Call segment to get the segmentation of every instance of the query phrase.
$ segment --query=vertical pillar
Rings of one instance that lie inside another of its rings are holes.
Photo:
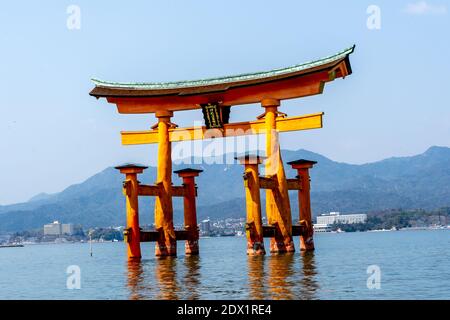
[[[160,235],[155,247],[155,256],[171,256],[176,255],[176,239],[173,222],[173,212],[171,188],[172,188],[172,171],[171,148],[171,143],[169,139],[170,118],[174,115],[172,111],[159,111],[155,113],[158,120],[158,148],[157,171],[157,184],[159,187],[159,194],[156,198],[155,205],[155,226]]]
[[[188,168],[184,169],[175,171],[173,172],[177,174],[183,179],[184,193],[184,218],[185,230],[189,232],[189,239],[185,243],[185,255],[195,255],[199,254],[199,233],[197,221],[196,202],[196,190],[195,177],[199,175],[204,170],[200,170]]]
[[[265,99],[260,103],[265,109],[266,141],[266,152],[267,160],[265,170],[265,176],[271,176],[277,181],[278,185],[277,189],[266,191],[266,213],[269,224],[277,226],[277,236],[271,239],[270,246],[270,251],[274,253],[294,252],[295,248],[292,238],[292,221],[287,182],[282,160],[277,131],[276,130],[276,120],[278,112],[279,101],[274,99]]]
[[[237,157],[241,164],[245,164],[244,182],[245,186],[246,200],[247,224],[246,226],[247,244],[247,255],[263,255],[266,253],[264,247],[262,217],[261,212],[260,189],[259,174],[258,165],[262,163],[262,157],[251,155],[246,155],[241,157]]]
[[[130,164],[114,167],[127,176],[123,184],[124,188],[123,191],[126,198],[126,229],[124,233],[127,246],[127,252],[128,260],[137,260],[141,259],[140,238],[139,216],[138,203],[138,195],[139,183],[137,179],[137,174],[144,172],[142,171],[148,167]]]
[[[309,251],[314,250],[313,232],[314,234],[312,219],[310,196],[310,180],[309,169],[313,167],[317,162],[308,160],[301,159],[287,163],[292,166],[292,168],[297,170],[300,181],[301,187],[298,194],[299,202],[299,216],[300,224],[303,228],[302,234],[300,236],[300,244],[301,250]]]

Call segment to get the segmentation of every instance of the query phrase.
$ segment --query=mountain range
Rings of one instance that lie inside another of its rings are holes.
[[[372,163],[358,165],[335,162],[319,154],[304,150],[291,151],[286,149],[282,151],[284,163],[302,158],[319,162],[311,171],[311,194],[313,211],[315,215],[331,211],[338,211],[348,213],[377,211],[392,209],[424,209],[429,210],[450,206],[450,148],[442,147],[431,147],[425,152],[416,156],[391,158]],[[109,167],[79,184],[75,184],[56,194],[38,194],[27,202],[12,205],[0,206],[0,231],[7,232],[40,228],[43,224],[58,220],[62,222],[80,224],[85,227],[125,225],[125,202],[122,192],[123,175],[113,168]],[[244,167],[239,164],[218,164],[213,163],[197,165],[173,165],[174,170],[187,167],[196,167],[204,170],[196,180],[198,187],[198,212],[199,220],[208,217],[212,219],[245,216],[244,190],[242,176]],[[141,224],[150,224],[153,220],[153,198],[140,198]],[[150,184],[156,180],[156,167],[149,167],[138,179],[143,183]],[[174,198],[174,215],[175,223],[181,223],[183,218],[182,198]],[[298,214],[297,195],[291,191],[291,201],[294,219]],[[294,178],[297,172],[285,166],[288,178]],[[173,179],[174,185],[182,184],[180,178],[174,174]]]

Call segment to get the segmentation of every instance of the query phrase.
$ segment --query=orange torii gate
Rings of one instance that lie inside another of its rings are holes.
[[[117,167],[126,177],[123,190],[127,200],[127,227],[125,231],[129,259],[141,258],[140,241],[156,241],[155,253],[159,256],[176,255],[176,240],[186,240],[186,254],[198,254],[198,235],[195,200],[196,193],[195,176],[199,176],[200,170],[186,169],[176,172],[183,180],[183,186],[172,186],[172,175],[171,142],[255,134],[266,134],[266,153],[265,176],[259,176],[258,165],[265,159],[251,155],[246,155],[238,159],[245,167],[244,181],[246,189],[248,254],[265,254],[263,237],[271,237],[270,251],[276,253],[291,252],[295,251],[292,236],[300,235],[302,250],[314,250],[313,233],[309,193],[309,170],[316,162],[301,159],[288,163],[299,172],[296,179],[286,179],[277,135],[281,132],[322,128],[322,113],[290,117],[278,110],[281,100],[303,97],[322,93],[326,83],[351,74],[349,55],[354,51],[354,46],[332,56],[291,67],[263,72],[203,80],[162,83],[120,83],[108,82],[92,79],[96,86],[89,95],[104,99],[116,105],[119,113],[124,114],[154,113],[158,121],[149,131],[121,132],[123,145],[149,144],[158,143],[157,180],[154,185],[141,185],[136,178],[146,167],[129,164]],[[155,231],[142,231],[139,226],[138,196],[155,196]],[[254,121],[234,123],[228,122],[231,106],[260,103],[265,112]],[[175,111],[202,109],[206,126],[201,127],[179,128],[170,121]],[[172,196],[184,196],[185,216],[185,230],[174,231]],[[299,190],[299,225],[293,225],[288,190]],[[260,189],[266,189],[266,211],[268,226],[262,226],[260,198]]]

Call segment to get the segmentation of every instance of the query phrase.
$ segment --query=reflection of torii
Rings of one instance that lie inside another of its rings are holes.
[[[351,74],[349,55],[354,51],[354,46],[337,54],[315,61],[281,69],[242,75],[202,80],[164,83],[116,83],[94,80],[95,87],[89,94],[98,98],[106,98],[108,102],[116,105],[120,114],[154,113],[159,122],[149,131],[122,132],[122,143],[126,145],[158,143],[158,162],[155,219],[156,228],[162,231],[162,235],[157,242],[156,255],[175,255],[177,235],[173,227],[173,217],[172,198],[173,188],[171,179],[172,173],[171,142],[207,138],[207,127],[179,128],[170,121],[175,111],[199,109],[208,104],[230,107],[247,104],[258,103],[266,110],[256,121],[225,124],[222,113],[220,127],[225,136],[233,136],[247,134],[266,133],[266,154],[268,160],[265,166],[267,174],[278,186],[267,189],[266,213],[269,223],[279,229],[271,240],[271,252],[295,251],[292,240],[293,230],[288,190],[289,186],[285,174],[278,141],[278,132],[303,130],[321,128],[323,113],[293,117],[288,117],[278,110],[281,100],[303,97],[322,93],[326,83]],[[310,216],[306,225],[311,226]]]

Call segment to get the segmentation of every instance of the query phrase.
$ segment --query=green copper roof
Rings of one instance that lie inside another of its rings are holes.
[[[354,51],[355,45],[334,55],[323,58],[322,59],[305,63],[285,68],[275,69],[270,71],[253,73],[249,73],[232,76],[197,80],[160,83],[125,83],[111,82],[95,79],[91,79],[97,87],[145,90],[173,89],[212,85],[237,82],[258,79],[262,79],[301,71],[317,67],[341,60],[350,54]]]

